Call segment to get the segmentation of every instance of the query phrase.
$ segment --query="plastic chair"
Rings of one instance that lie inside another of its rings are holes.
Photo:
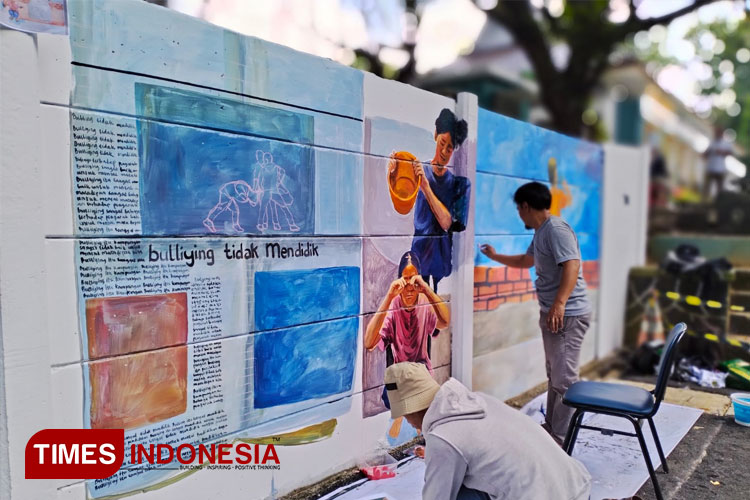
[[[663,499],[640,424],[643,419],[648,421],[664,472],[668,474],[668,468],[659,438],[652,418],[657,412],[664,396],[674,360],[677,345],[687,330],[685,323],[679,323],[670,332],[664,352],[662,356],[655,387],[652,391],[628,385],[593,381],[583,381],[575,383],[567,390],[563,398],[563,403],[576,409],[569,425],[563,447],[566,452],[571,456],[576,441],[579,429],[597,430],[606,435],[621,435],[637,437],[654,487],[657,499]],[[626,419],[632,423],[635,433],[582,425],[582,419],[586,412],[605,414]]]

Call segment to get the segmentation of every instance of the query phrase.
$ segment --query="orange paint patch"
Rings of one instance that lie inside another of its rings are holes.
[[[89,367],[89,376],[91,388],[91,405],[90,412],[92,428],[119,428],[130,429],[164,420],[186,412],[187,403],[187,375],[188,351],[187,346],[178,346],[164,349],[92,362]]]
[[[164,347],[185,344],[187,340],[188,323],[187,316],[187,294],[183,292],[169,294],[98,298],[86,300],[86,324],[89,358],[92,359],[152,350]]]

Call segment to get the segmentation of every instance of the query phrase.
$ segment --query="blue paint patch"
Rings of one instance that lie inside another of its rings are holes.
[[[274,234],[313,234],[315,217],[314,194],[315,178],[315,156],[312,147],[256,137],[140,119],[138,123],[138,141],[140,157],[140,191],[142,230],[147,235]],[[261,133],[312,144],[312,118],[287,111],[260,107],[189,92],[170,92],[139,84],[138,112],[145,115],[157,113],[160,119],[187,122],[230,130],[242,127],[242,121],[248,119],[244,131],[257,127]]]
[[[600,258],[600,244],[599,237],[597,233],[592,234],[590,233],[581,232],[576,234],[578,240],[582,258],[583,261],[598,261]]]
[[[526,229],[518,214],[516,206],[513,200],[513,196],[517,188],[529,181],[520,179],[498,175],[477,172],[476,177],[475,232],[477,237],[487,235],[514,234],[518,235],[533,234],[533,231]]]
[[[304,144],[312,144],[313,134],[313,117],[286,110],[250,104],[235,100],[221,98],[187,90],[135,83],[136,111],[139,117],[151,118],[189,125],[283,140]]]
[[[267,408],[321,398],[351,391],[353,382],[355,361],[357,349],[358,317],[354,317],[270,332],[256,335],[254,346],[254,408]]]
[[[578,236],[583,260],[598,260],[601,217],[601,194],[603,175],[603,151],[600,146],[556,133],[485,110],[480,109],[478,127],[475,225],[477,238],[493,235],[520,235],[529,234],[518,216],[513,198],[516,189],[527,182],[537,181],[558,189],[563,206],[559,214],[571,226]]]
[[[267,330],[323,321],[330,319],[359,315],[360,306],[360,269],[356,267],[334,267],[309,270],[301,270],[256,272],[254,276],[255,314],[255,326],[257,330]]]
[[[351,154],[321,149],[317,149],[316,154],[316,182],[317,186],[316,199],[321,200],[316,207],[316,234],[320,235],[339,234],[354,235],[361,234],[362,199],[364,170],[364,157],[360,154]],[[360,148],[362,144],[358,143],[355,147]]]
[[[547,168],[540,155],[540,147],[543,142],[543,136],[549,132],[524,122],[512,119],[480,108],[478,113],[477,144],[477,171],[525,178],[531,180],[548,180]]]

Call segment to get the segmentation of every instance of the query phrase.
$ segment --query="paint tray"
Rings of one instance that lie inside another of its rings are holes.
[[[380,451],[368,455],[359,461],[358,466],[361,471],[371,480],[375,480],[391,478],[396,476],[396,471],[398,463],[391,455],[384,451]]]

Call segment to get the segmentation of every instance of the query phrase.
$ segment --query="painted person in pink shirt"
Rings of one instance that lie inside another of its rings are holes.
[[[437,330],[446,328],[450,322],[450,311],[448,306],[423,280],[419,272],[420,262],[415,253],[408,251],[401,257],[399,268],[399,278],[392,282],[375,315],[368,325],[365,335],[365,347],[369,350],[374,350],[382,339],[386,349],[391,349],[392,363],[409,362],[423,363],[431,374],[432,367],[428,349],[428,338]],[[383,397],[385,404],[389,406],[387,398]]]

